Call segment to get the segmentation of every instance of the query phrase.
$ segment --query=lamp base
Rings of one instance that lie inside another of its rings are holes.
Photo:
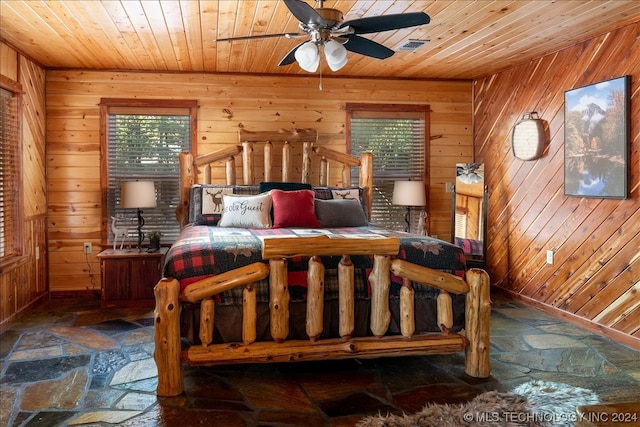
[[[405,232],[410,232],[410,207],[408,207],[406,208],[405,219]]]
[[[139,252],[142,252],[142,243],[144,239],[144,233],[142,232],[142,228],[144,225],[144,220],[142,216],[142,211],[138,207],[137,211],[138,227],[137,226],[138,236],[138,243],[137,247]]]

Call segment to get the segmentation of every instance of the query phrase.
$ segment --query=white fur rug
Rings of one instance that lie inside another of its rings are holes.
[[[590,390],[565,384],[534,380],[516,387],[510,394],[493,391],[481,394],[468,403],[461,405],[448,405],[428,404],[420,411],[414,414],[372,416],[362,419],[356,427],[458,427],[462,426],[475,427],[538,427],[575,426],[577,406],[599,403],[599,397]]]

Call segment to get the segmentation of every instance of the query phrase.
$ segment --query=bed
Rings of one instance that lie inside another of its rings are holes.
[[[182,231],[167,255],[162,278],[155,288],[155,359],[158,370],[158,396],[175,396],[184,392],[183,364],[210,366],[241,363],[265,363],[393,356],[465,353],[465,372],[472,377],[489,377],[489,277],[483,269],[467,269],[461,247],[429,237],[387,230],[366,221],[371,211],[373,156],[368,152],[357,158],[319,145],[317,131],[309,129],[287,131],[255,132],[240,130],[238,145],[195,157],[190,153],[180,154],[180,203],[176,212]],[[211,182],[219,170],[224,170],[224,184]],[[351,168],[358,168],[359,183],[351,185]],[[255,158],[262,157],[263,170],[256,174]],[[274,178],[274,164],[281,164],[277,182]],[[236,169],[242,172],[242,184],[237,184]],[[294,167],[292,159],[300,159],[301,166]],[[262,147],[259,157],[254,152],[256,145]],[[341,185],[329,186],[331,177]],[[281,155],[273,156],[274,148],[281,149]],[[317,163],[319,172],[311,169]]]

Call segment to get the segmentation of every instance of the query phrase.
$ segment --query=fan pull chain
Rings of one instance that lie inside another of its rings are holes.
[[[319,84],[319,90],[321,91],[323,90],[322,81],[322,68],[320,68],[320,72],[319,75],[320,79]]]

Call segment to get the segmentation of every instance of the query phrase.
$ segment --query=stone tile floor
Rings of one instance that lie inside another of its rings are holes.
[[[47,302],[0,336],[0,426],[184,426],[205,425],[232,427],[239,426],[354,426],[364,415],[392,412],[416,412],[426,403],[462,403],[487,390],[507,391],[534,378],[592,389],[607,403],[637,400],[640,395],[640,353],[517,302],[494,296],[491,329],[492,376],[481,381],[464,375],[463,355],[397,358],[268,365],[246,365],[210,368],[186,368],[186,393],[180,397],[156,399],[157,373],[153,357],[153,309],[100,309],[98,299],[71,300],[54,299]]]

